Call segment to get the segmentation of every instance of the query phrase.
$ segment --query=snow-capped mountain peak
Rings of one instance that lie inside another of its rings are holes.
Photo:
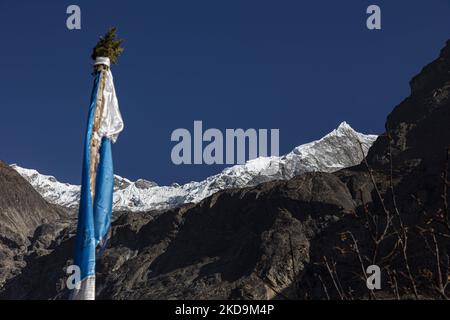
[[[175,184],[168,186],[159,186],[155,183],[147,180],[140,179],[134,182],[128,179],[115,175],[114,210],[143,211],[172,208],[185,203],[197,202],[221,190],[232,188],[242,188],[273,180],[285,180],[306,172],[316,171],[331,172],[360,163],[377,136],[361,134],[352,129],[348,123],[342,122],[339,127],[320,139],[294,148],[290,153],[280,157],[262,157],[248,161],[242,165],[237,165],[224,169],[221,173],[211,176],[200,182],[191,182],[183,185]],[[16,165],[11,166],[20,174],[49,202],[70,208],[76,208],[79,202],[80,186],[59,182],[54,177],[41,174],[35,170],[22,168]],[[361,147],[358,141],[361,142],[363,153]]]
[[[45,198],[48,202],[60,205],[64,207],[72,207],[79,201],[80,187],[78,186],[60,182],[53,176],[42,174],[35,170],[22,168],[15,164],[10,166],[15,170],[30,183],[41,196]]]

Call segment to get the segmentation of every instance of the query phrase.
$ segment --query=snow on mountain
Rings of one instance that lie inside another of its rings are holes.
[[[10,166],[14,169],[31,184],[38,193],[49,202],[60,205],[64,207],[73,207],[79,201],[80,188],[79,186],[58,182],[55,177],[41,174],[37,171],[32,169],[25,169],[14,164]]]
[[[317,171],[332,172],[360,163],[377,136],[360,134],[353,129],[344,121],[339,127],[319,140],[296,147],[292,152],[280,157],[262,157],[248,161],[246,164],[233,166],[225,169],[219,174],[211,176],[200,182],[191,182],[183,185],[159,186],[153,182],[141,179],[134,182],[119,176],[115,176],[114,203],[114,210],[142,211],[171,208],[185,203],[198,202],[220,190],[253,186],[267,181],[288,179],[305,172]],[[79,202],[80,186],[59,182],[52,176],[43,175],[35,170],[21,168],[15,164],[11,166],[20,174],[47,200],[52,203],[71,208],[76,208]],[[362,154],[358,139],[361,143],[364,154]]]

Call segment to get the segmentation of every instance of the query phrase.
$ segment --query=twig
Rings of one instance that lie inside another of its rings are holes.
[[[330,301],[330,297],[328,291],[324,282],[321,276],[320,275],[319,273],[318,277],[322,285],[324,291],[328,301],[329,299]]]
[[[394,297],[398,300],[400,300],[400,297],[398,288],[398,284],[394,273],[393,275],[388,268],[387,271],[390,281],[392,290],[393,290]]]
[[[440,255],[439,248],[435,234],[432,231],[431,236],[433,241],[435,253],[436,261],[437,275],[437,279],[438,291],[444,299],[448,299],[445,293],[446,288],[448,284],[448,277],[446,280],[445,285],[442,279],[442,275],[440,259]]]
[[[367,276],[366,271],[359,248],[357,241],[351,231],[346,232],[349,234],[353,242],[353,246],[354,250],[356,253],[362,270],[363,278],[364,279],[366,284],[367,284],[368,277]],[[369,295],[376,300],[376,296],[374,292],[372,290],[368,289],[369,291]]]
[[[345,300],[345,296],[344,295],[342,291],[341,293],[341,289],[338,283],[333,274],[333,270],[331,269],[329,264],[325,256],[324,255],[323,259],[328,272],[331,278],[336,290],[337,291],[339,295],[341,300]]]
[[[407,255],[408,235],[408,231],[403,222],[397,205],[393,181],[393,161],[391,143],[391,137],[389,133],[387,135],[388,139],[389,151],[390,175],[390,186],[392,198],[394,209],[398,219],[400,226],[400,232],[398,232],[398,236],[399,242],[402,247],[402,253],[409,280],[413,289],[414,294],[416,299],[420,299],[419,298],[415,281],[411,271]]]

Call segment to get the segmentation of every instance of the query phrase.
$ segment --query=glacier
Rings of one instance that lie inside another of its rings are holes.
[[[276,180],[286,180],[303,173],[316,171],[325,172],[334,172],[344,168],[359,164],[363,159],[378,136],[374,135],[367,135],[357,132],[346,122],[342,122],[339,127],[320,139],[294,148],[290,153],[279,157],[262,157],[247,161],[245,164],[228,167],[221,172],[198,182],[194,181],[183,185],[173,184],[169,186],[159,186],[155,183],[147,180],[141,179],[134,181],[115,175],[113,207],[113,211],[145,211],[169,209],[188,203],[197,203],[203,199],[221,190],[254,186],[261,183]],[[48,202],[70,209],[76,209],[78,205],[80,192],[80,186],[59,182],[55,177],[42,174],[35,170],[23,168],[14,164],[10,166],[27,180]]]

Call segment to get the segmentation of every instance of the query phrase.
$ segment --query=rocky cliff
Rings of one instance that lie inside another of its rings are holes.
[[[4,163],[0,161],[0,286],[5,283],[8,279],[19,273],[26,264],[23,259],[32,249],[35,244],[40,232],[45,228],[56,229],[56,221],[66,220],[67,214],[64,209],[59,209],[47,203],[34,189],[31,185],[27,182],[14,170]]]

